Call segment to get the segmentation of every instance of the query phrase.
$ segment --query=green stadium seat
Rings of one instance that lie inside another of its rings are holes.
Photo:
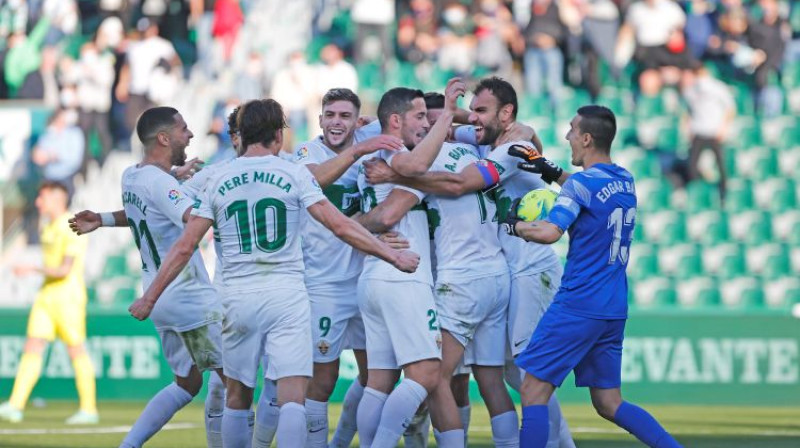
[[[639,219],[639,225],[643,227],[645,239],[649,242],[653,242],[670,245],[683,242],[687,239],[685,221],[685,217],[682,212],[666,209],[664,210],[646,214],[643,219]]]
[[[652,151],[640,149],[636,152],[636,156],[630,159],[626,167],[634,176],[637,181],[645,178],[651,178],[662,177],[662,174],[657,155]]]
[[[787,178],[768,178],[754,183],[754,191],[755,201],[759,208],[776,212],[783,212],[789,210],[795,209],[798,205],[796,196],[797,192],[797,184],[793,179]]]
[[[645,211],[666,209],[670,207],[670,195],[673,188],[666,179],[662,177],[660,178],[647,178],[637,181],[636,184],[638,203],[638,208]]]
[[[668,277],[653,277],[648,279],[639,281],[635,283],[635,287],[633,301],[637,307],[645,309],[648,308],[653,308],[673,306],[676,302],[676,295],[673,281]]]
[[[789,276],[781,278],[771,279],[764,283],[764,305],[769,308],[774,309],[785,309],[797,303],[800,303],[800,278],[793,276]]]
[[[734,95],[734,99],[737,107],[737,113],[741,116],[752,116],[756,112],[755,107],[754,98],[752,92],[752,87],[748,84],[743,82],[741,83],[729,84],[732,89]]]
[[[728,128],[735,132],[727,141],[727,143],[740,149],[750,149],[763,144],[760,125],[756,119],[750,116],[746,116],[735,120],[733,125]]]
[[[719,290],[717,283],[713,278],[707,277],[697,277],[693,278],[676,280],[676,288],[677,304],[684,309],[689,309],[718,306],[721,300]]]
[[[746,271],[746,265],[743,245],[736,243],[724,243],[719,245],[703,247],[702,256],[703,266],[705,272],[716,275],[719,279],[723,280],[742,276]]]
[[[728,220],[729,228],[729,233],[732,239],[749,244],[759,244],[769,242],[772,237],[772,230],[770,214],[765,211],[750,210],[733,214],[729,214],[730,219]]]
[[[688,184],[686,188],[688,197],[683,204],[674,204],[679,207],[685,207],[688,213],[694,213],[702,211],[719,209],[719,190],[717,185],[702,181],[695,181]]]
[[[648,96],[643,95],[638,98],[634,108],[634,115],[637,120],[648,120],[654,118],[662,117],[665,112],[662,95]]]
[[[688,215],[686,225],[688,237],[692,240],[699,243],[707,245],[715,245],[728,240],[728,218],[724,211],[716,210],[707,210]]]
[[[536,96],[526,93],[523,96],[522,101],[519,103],[520,107],[520,120],[525,121],[538,118],[540,119],[543,117],[550,119],[551,115],[547,98],[544,96]]]
[[[776,156],[781,174],[787,177],[794,178],[798,175],[797,171],[800,166],[800,144],[792,147],[788,147],[781,150],[779,152]],[[797,196],[800,196],[799,192]]]
[[[704,274],[700,250],[698,246],[692,243],[684,243],[682,244],[674,244],[659,247],[658,262],[660,272],[677,276],[681,278],[685,278]]]
[[[659,275],[658,256],[658,246],[642,242],[634,242],[631,246],[630,258],[627,272],[630,278],[637,280],[651,278]]]
[[[752,209],[754,208],[753,189],[753,183],[749,179],[741,178],[735,178],[728,181],[726,188],[725,209],[730,212],[733,217],[734,213]]]
[[[766,243],[768,244],[756,245],[747,247],[746,252],[746,260],[748,272],[759,275],[764,278],[771,279],[787,276],[791,273],[791,266],[788,246],[777,243]]]
[[[721,300],[723,307],[731,309],[745,309],[763,306],[764,302],[764,295],[762,283],[758,278],[750,276],[743,276],[735,278],[728,279],[720,284]]]
[[[129,272],[127,258],[125,254],[120,254],[116,255],[107,256],[106,262],[103,268],[102,278],[109,278],[125,276],[129,275]]]
[[[772,232],[775,238],[792,245],[800,246],[800,211],[795,209],[793,210],[788,210],[781,213],[777,213],[773,215],[772,224]]]

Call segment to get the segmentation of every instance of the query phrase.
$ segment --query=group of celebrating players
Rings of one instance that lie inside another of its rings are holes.
[[[573,163],[584,171],[570,175],[541,156],[542,146],[532,129],[516,121],[517,97],[510,83],[492,76],[477,83],[468,113],[456,106],[467,87],[460,79],[450,79],[443,94],[396,87],[382,95],[374,122],[360,116],[360,99],[349,89],[332,89],[322,98],[321,136],[299,145],[290,158],[281,156],[285,118],[280,104],[270,99],[248,101],[231,114],[229,123],[238,158],[204,167],[186,166],[186,148],[193,136],[178,110],[167,107],[150,108],[140,116],[136,131],[145,148],[143,160],[125,171],[122,181],[123,209],[112,213],[79,212],[70,223],[80,235],[104,226],[130,227],[141,254],[145,293],[129,307],[133,317],[153,320],[176,380],[153,397],[120,446],[140,447],[201,390],[204,370],[212,370],[205,402],[207,441],[211,447],[268,447],[275,438],[279,447],[347,447],[357,433],[361,447],[394,447],[404,435],[407,446],[426,446],[430,422],[439,447],[466,447],[470,412],[468,392],[469,374],[473,375],[490,415],[495,446],[575,447],[553,392],[574,369],[577,385],[589,387],[597,413],[621,426],[652,448],[680,446],[646,411],[622,400],[620,390],[621,352],[627,309],[626,268],[637,202],[632,175],[610,161],[610,148],[616,129],[614,114],[604,106],[583,106],[571,122],[568,134]],[[340,355],[353,349],[360,373],[347,391],[334,437],[328,441],[328,402],[338,378]],[[562,190],[547,220],[523,223],[516,215],[516,202],[529,191],[558,182]],[[218,264],[212,283],[196,247],[212,227]],[[570,230],[566,271],[550,246]],[[251,409],[260,364],[266,380],[255,413]],[[522,394],[522,428],[506,383]],[[170,169],[176,166],[190,177],[181,183]]]

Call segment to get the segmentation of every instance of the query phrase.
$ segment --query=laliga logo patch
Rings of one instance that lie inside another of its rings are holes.
[[[173,189],[174,190],[170,190],[168,194],[169,199],[173,201],[177,201],[180,197],[181,195],[180,191]]]
[[[330,345],[324,340],[320,340],[320,341],[317,345],[319,352],[323,355],[327,354],[330,348]]]
[[[307,158],[309,154],[308,150],[306,146],[304,146],[297,150],[296,155],[297,159],[302,159]]]

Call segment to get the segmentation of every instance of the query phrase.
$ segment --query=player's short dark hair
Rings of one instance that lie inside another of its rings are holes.
[[[152,143],[158,133],[163,131],[175,125],[175,116],[179,114],[177,109],[170,107],[163,106],[161,107],[155,107],[145,110],[140,116],[137,122],[136,127],[137,136],[144,145],[147,146]]]
[[[485,90],[489,90],[498,101],[501,108],[508,104],[512,104],[512,118],[516,119],[518,108],[518,103],[516,91],[509,82],[501,78],[494,76],[480,80],[473,92],[476,96]]]
[[[589,105],[580,107],[576,112],[581,118],[579,125],[580,131],[591,135],[594,141],[595,148],[610,154],[610,149],[616,133],[616,119],[614,114],[608,107],[597,105]]]
[[[417,98],[424,98],[424,94],[421,90],[402,87],[396,87],[385,92],[381,98],[378,106],[377,113],[382,129],[386,129],[388,122],[390,116],[396,114],[403,115],[411,109],[413,100]]]
[[[238,113],[240,109],[240,106],[236,106],[228,116],[227,118],[228,132],[231,135],[238,133],[239,131],[237,120]]]
[[[361,101],[357,94],[351,90],[346,88],[334,88],[329,90],[328,90],[322,99],[322,104],[323,108],[332,103],[338,101],[347,101],[353,104],[359,111],[361,107]]]
[[[260,143],[264,146],[268,146],[276,140],[279,131],[287,127],[285,118],[281,105],[276,101],[272,99],[259,99],[249,101],[241,106],[237,118],[237,123],[241,141],[241,153],[250,145]]]
[[[445,97],[443,94],[436,92],[428,92],[424,94],[424,98],[427,109],[443,109],[445,102]]]

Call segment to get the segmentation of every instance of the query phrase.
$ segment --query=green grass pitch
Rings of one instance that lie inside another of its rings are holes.
[[[800,446],[800,407],[770,407],[646,406],[687,448],[787,448]],[[145,404],[141,402],[100,402],[101,423],[97,426],[67,427],[61,422],[75,410],[75,402],[51,402],[40,408],[30,407],[26,412],[24,422],[19,424],[0,423],[0,447],[85,448],[116,447]],[[644,446],[631,436],[596,415],[589,405],[570,404],[562,406],[579,448],[623,448]],[[202,405],[196,401],[173,418],[168,428],[155,436],[146,446],[150,448],[205,447]],[[489,419],[484,406],[478,405],[473,408],[468,445],[476,447],[492,447]],[[332,405],[331,410],[333,423],[337,422],[340,405]],[[431,447],[436,446],[431,437]]]

